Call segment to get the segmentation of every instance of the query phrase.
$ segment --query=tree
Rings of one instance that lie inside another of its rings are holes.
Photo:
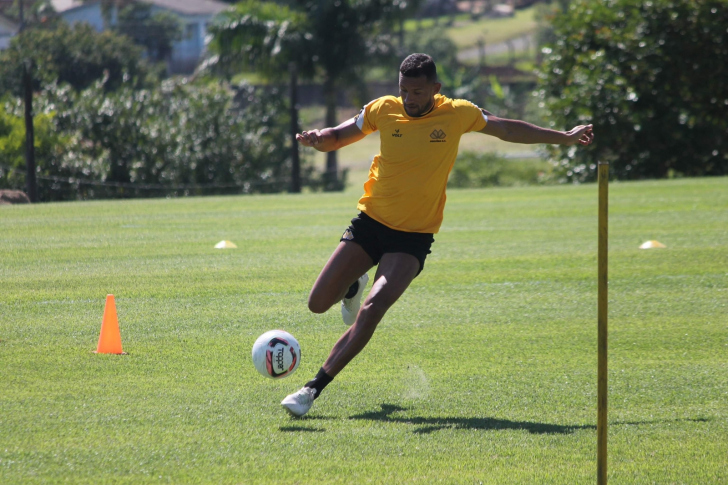
[[[279,83],[282,77],[289,76],[291,126],[290,135],[292,170],[290,191],[296,193],[301,191],[300,161],[296,134],[298,130],[298,114],[296,103],[297,78],[299,74],[309,78],[315,73],[312,61],[305,54],[310,35],[304,29],[305,18],[300,14],[292,12],[286,7],[271,3],[264,3],[253,0],[239,3],[235,8],[222,13],[218,21],[210,29],[213,38],[208,49],[215,55],[203,65],[203,70],[211,70],[229,77],[235,72],[254,70],[260,73],[266,79]]]
[[[226,10],[219,15],[215,23],[210,26],[211,41],[208,47],[213,56],[205,62],[204,68],[229,78],[239,72],[257,72],[269,81],[279,81],[287,76],[290,62],[294,62],[298,65],[300,73],[308,78],[314,75],[314,64],[309,55],[311,35],[308,30],[305,16],[286,7],[270,2],[262,2],[255,0],[246,0],[235,5],[233,9]]]
[[[141,60],[141,50],[128,39],[110,32],[97,33],[89,24],[76,23],[72,27],[60,21],[54,29],[31,28],[12,39],[10,47],[0,53],[0,91],[10,92],[17,96],[21,96],[22,90],[21,82],[24,59],[33,79],[33,87],[36,92],[49,82],[68,83],[77,90],[84,89],[96,81],[106,76],[105,89],[110,90],[116,89],[126,78],[130,79],[138,86],[144,85],[150,73],[148,66]]]
[[[82,0],[87,3],[97,1],[100,3],[102,16],[105,24],[105,29],[112,29],[114,26],[114,19],[115,13],[118,13],[122,9],[132,5],[137,1],[135,0]]]
[[[288,126],[283,96],[274,90],[263,94],[260,88],[244,85],[235,92],[217,83],[190,83],[183,79],[172,79],[150,89],[135,89],[128,83],[107,93],[101,80],[79,93],[68,86],[48,85],[36,97],[36,110],[39,192],[41,201],[81,198],[138,197],[196,194],[268,193],[286,190],[289,184],[290,162],[284,149]],[[25,180],[19,169],[22,160],[21,151],[24,132],[22,121],[22,102],[8,98],[5,103],[0,103],[0,187],[19,188]],[[304,185],[318,188],[319,182],[312,167],[304,165],[302,177]],[[245,110],[237,105],[245,103]]]
[[[15,100],[14,105],[0,103],[0,188],[13,188],[22,189],[26,184],[25,156],[26,128],[22,117],[23,107],[20,100]],[[35,156],[42,161],[56,160],[61,156],[64,145],[69,142],[68,137],[58,133],[53,127],[53,113],[40,113],[34,117],[34,146]]]
[[[221,54],[217,61],[223,65],[236,55],[247,60],[247,66],[261,70],[269,77],[283,78],[288,71],[289,63],[293,61],[302,77],[321,76],[326,97],[326,126],[336,126],[336,103],[340,89],[346,87],[363,88],[367,70],[377,64],[396,59],[393,30],[405,13],[408,3],[404,0],[289,0],[289,10],[269,2],[248,1],[238,5],[236,20],[229,18],[213,31],[216,38],[213,43]],[[344,184],[338,177],[338,166],[336,152],[328,152],[327,157],[328,190],[341,190]]]
[[[52,27],[59,19],[51,4],[50,0],[22,0],[24,8],[24,21],[26,25],[32,25],[35,27]],[[20,7],[19,0],[5,0],[0,2],[0,14],[15,21],[19,21]]]
[[[144,47],[151,59],[157,62],[165,61],[171,55],[174,43],[182,38],[182,24],[178,16],[170,12],[163,11],[151,13],[151,5],[143,3],[133,3],[119,10],[118,21],[115,30],[133,39],[135,43]]]
[[[589,122],[594,124],[597,142],[585,149],[553,148],[551,152],[564,179],[572,181],[595,180],[597,160],[610,161],[612,175],[624,179],[666,177],[672,174],[692,176],[728,174],[728,82],[728,9],[724,0],[654,0],[647,2],[636,0],[575,0],[563,14],[551,18],[556,42],[543,49],[546,55],[541,74],[539,93],[552,126],[570,126]]]
[[[314,61],[322,76],[326,107],[325,125],[330,126],[337,126],[336,105],[339,92],[343,87],[363,87],[367,71],[378,64],[392,64],[397,57],[392,31],[406,11],[407,4],[406,0],[291,0],[291,4],[306,15],[311,36],[308,55]],[[343,189],[343,184],[338,179],[338,164],[336,151],[326,153],[326,171],[331,189]]]

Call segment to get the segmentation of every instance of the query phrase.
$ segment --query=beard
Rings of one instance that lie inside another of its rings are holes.
[[[429,103],[424,106],[420,107],[419,106],[413,109],[408,107],[407,105],[404,105],[404,108],[407,115],[411,117],[420,117],[425,115],[433,109],[434,105],[434,98]]]

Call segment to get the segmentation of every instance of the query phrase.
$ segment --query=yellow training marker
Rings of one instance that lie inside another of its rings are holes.
[[[647,241],[638,248],[642,249],[661,248],[666,248],[666,245],[663,244],[655,240],[649,240],[651,241]]]
[[[216,249],[237,248],[237,246],[233,243],[232,242],[227,240],[223,240],[216,244],[215,247]]]

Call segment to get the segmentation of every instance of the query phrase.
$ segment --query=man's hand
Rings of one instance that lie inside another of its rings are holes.
[[[581,125],[569,130],[566,134],[568,138],[567,142],[562,144],[569,146],[579,143],[584,146],[587,146],[591,144],[594,138],[593,125],[589,124],[590,125]]]
[[[307,147],[315,147],[321,144],[324,140],[324,136],[320,130],[316,129],[309,131],[304,131],[300,134],[296,134],[296,140],[303,145]]]
[[[304,146],[313,148],[322,152],[327,152],[337,150],[343,147],[360,140],[366,136],[356,125],[356,118],[352,118],[333,128],[316,129],[308,131],[303,131],[296,135],[296,140]]]
[[[594,138],[593,125],[580,125],[566,132],[541,127],[522,121],[489,116],[487,124],[479,133],[490,135],[508,142],[526,144],[549,144],[570,146],[578,143],[585,146],[590,145]]]

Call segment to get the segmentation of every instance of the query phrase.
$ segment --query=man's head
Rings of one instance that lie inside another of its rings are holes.
[[[406,57],[400,66],[399,83],[399,89],[406,113],[410,116],[417,117],[427,114],[432,109],[435,94],[439,93],[441,86],[437,81],[437,73],[435,63],[429,55],[418,53]]]

